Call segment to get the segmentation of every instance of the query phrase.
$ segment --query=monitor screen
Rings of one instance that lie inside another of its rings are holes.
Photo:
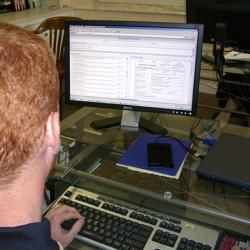
[[[226,36],[225,45],[235,47],[239,49],[248,50],[250,49],[250,32],[249,34],[250,26],[250,0],[186,0],[186,5],[187,23],[199,23],[204,24],[204,42],[210,43],[214,41],[216,23],[224,23],[226,27]]]
[[[91,106],[118,108],[126,110],[159,112],[186,115],[195,115],[197,104],[202,37],[203,25],[133,22],[99,21],[66,21],[65,26],[65,69],[66,101]]]

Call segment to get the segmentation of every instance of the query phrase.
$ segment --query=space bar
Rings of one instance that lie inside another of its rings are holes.
[[[87,230],[82,230],[80,233],[80,235],[85,237],[99,242],[103,242],[104,240],[104,236],[100,235],[97,234]]]

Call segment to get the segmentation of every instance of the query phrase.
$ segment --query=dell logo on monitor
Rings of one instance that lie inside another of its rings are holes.
[[[123,106],[123,109],[126,110],[132,110],[132,107],[130,106]]]

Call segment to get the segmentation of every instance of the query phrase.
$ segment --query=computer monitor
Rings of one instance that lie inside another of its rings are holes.
[[[210,43],[211,42],[213,43],[215,38],[216,28],[216,23],[224,23],[226,32],[225,45],[231,46],[243,50],[250,50],[250,0],[186,0],[186,7],[187,23],[199,23],[204,24],[204,42]]]
[[[70,21],[65,22],[65,73],[66,99],[67,103],[110,108],[123,109],[123,117],[112,121],[116,124],[118,122],[125,126],[141,126],[148,130],[154,130],[152,124],[148,124],[144,118],[140,119],[140,112],[144,111],[165,113],[190,116],[195,115],[197,108],[201,52],[203,25],[178,24],[143,22],[97,21]],[[101,124],[94,123],[96,128],[108,126],[110,122]]]

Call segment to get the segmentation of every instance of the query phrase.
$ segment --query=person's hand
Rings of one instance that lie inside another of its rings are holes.
[[[76,236],[84,224],[84,218],[79,214],[77,210],[71,207],[63,205],[64,206],[60,206],[56,207],[49,212],[46,216],[46,218],[50,221],[51,227],[51,236],[53,240],[57,241],[62,244],[63,247],[67,247]],[[68,220],[71,219],[78,219],[69,231],[63,229],[61,225],[64,221]]]
[[[15,11],[19,11],[24,9],[24,5],[23,0],[13,0],[14,5],[15,9]]]

